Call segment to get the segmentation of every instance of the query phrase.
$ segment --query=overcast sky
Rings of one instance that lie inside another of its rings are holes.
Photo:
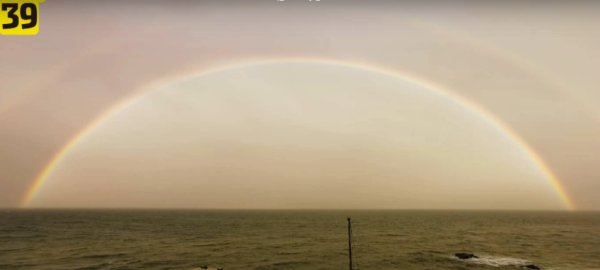
[[[0,36],[0,207],[19,207],[31,185],[50,160],[83,129],[114,106],[134,95],[135,101],[105,120],[67,153],[53,169],[29,206],[41,207],[167,207],[220,208],[467,208],[490,209],[563,209],[564,205],[530,154],[487,118],[460,102],[465,99],[500,120],[529,146],[558,178],[577,209],[600,209],[600,75],[600,23],[598,3],[581,2],[546,5],[463,1],[425,3],[373,1],[262,1],[196,2],[47,1],[41,5],[40,34],[33,37]],[[440,86],[445,92],[408,80],[405,73]],[[204,71],[228,66],[235,66],[199,76]]]

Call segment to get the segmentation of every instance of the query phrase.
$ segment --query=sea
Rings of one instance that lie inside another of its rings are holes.
[[[0,210],[0,269],[254,269],[259,270],[282,269],[349,269],[348,250],[348,217],[352,218],[353,269],[528,269],[527,265],[534,265],[542,269],[600,269],[600,212],[463,211],[379,210],[113,210],[9,210]],[[478,257],[464,260],[455,257],[456,252],[472,253]]]

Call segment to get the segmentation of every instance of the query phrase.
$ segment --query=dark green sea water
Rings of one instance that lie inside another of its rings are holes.
[[[194,269],[202,265],[232,269],[347,269],[346,215],[353,218],[355,265],[356,269],[522,269],[522,265],[532,263],[547,269],[600,269],[600,212],[498,212],[462,211],[209,211],[165,210],[0,210],[0,269]],[[473,252],[482,258],[465,261],[453,258],[453,253],[461,251]]]

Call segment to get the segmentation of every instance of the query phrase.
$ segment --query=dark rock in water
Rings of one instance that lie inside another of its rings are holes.
[[[200,268],[202,269],[206,269],[209,267],[206,265],[201,265]]]
[[[457,258],[465,260],[466,259],[479,258],[479,257],[471,253],[456,253],[454,254]]]
[[[539,270],[540,270],[542,269],[538,266],[532,264],[528,264],[528,265],[523,266],[528,269]]]

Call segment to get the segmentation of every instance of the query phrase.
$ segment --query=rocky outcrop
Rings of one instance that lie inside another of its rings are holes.
[[[454,254],[455,256],[456,257],[463,260],[475,258],[480,258],[474,254],[470,253],[464,253],[460,252],[462,253],[456,253]]]

